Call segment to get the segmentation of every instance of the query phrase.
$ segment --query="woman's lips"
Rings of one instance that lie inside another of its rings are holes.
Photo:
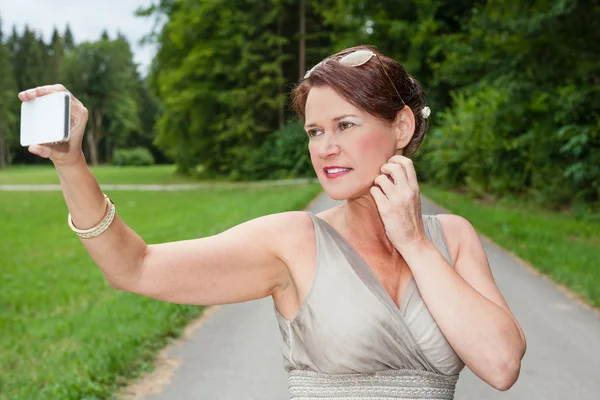
[[[324,171],[327,178],[331,178],[331,179],[339,177],[344,175],[353,170],[350,168],[336,167],[334,168],[325,168]]]

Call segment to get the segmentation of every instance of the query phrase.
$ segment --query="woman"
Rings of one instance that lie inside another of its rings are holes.
[[[81,146],[88,110],[73,96],[71,142],[30,148],[31,152],[52,160],[57,169],[69,213],[69,225],[82,239],[82,243],[114,288],[176,303],[204,305],[232,303],[272,296],[284,341],[285,368],[289,371],[291,398],[421,398],[452,399],[458,375],[465,364],[484,381],[500,390],[508,390],[516,381],[526,346],[524,335],[493,280],[485,252],[475,230],[467,220],[455,215],[421,215],[417,177],[410,158],[423,140],[429,113],[423,92],[400,64],[365,45],[332,55],[310,70],[292,94],[294,108],[305,121],[311,159],[319,180],[329,197],[347,202],[317,215],[305,212],[287,212],[257,218],[210,237],[152,245],[148,245],[116,215],[114,205],[103,193],[86,165]],[[42,87],[18,94],[23,101],[66,89],[60,85]]]

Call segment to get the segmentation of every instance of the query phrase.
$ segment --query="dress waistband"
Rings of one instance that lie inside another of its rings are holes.
[[[377,398],[396,399],[437,399],[450,400],[454,399],[455,386],[459,375],[448,376],[426,371],[408,370],[388,370],[366,374],[361,373],[343,374],[326,374],[312,371],[300,370],[292,370],[289,374],[289,381],[290,399],[297,400],[330,399],[342,400],[347,399],[373,399]]]

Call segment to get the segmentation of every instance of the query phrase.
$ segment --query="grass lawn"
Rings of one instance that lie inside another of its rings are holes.
[[[140,167],[130,166],[118,167],[106,165],[89,167],[100,184],[171,184],[194,183],[199,182],[190,178],[181,176],[175,174],[176,169],[176,165],[157,165],[146,167]],[[15,166],[0,171],[0,185],[5,184],[59,184],[59,180],[55,168],[49,160],[47,164],[34,166]]]
[[[545,211],[530,205],[523,204],[523,201],[505,200],[490,204],[479,202],[469,198],[465,195],[447,191],[421,184],[421,193],[452,212],[468,219],[478,231],[485,235],[504,248],[508,249],[557,282],[565,285],[581,296],[594,307],[600,307],[600,226],[599,222],[576,220],[571,214]]]
[[[129,380],[150,369],[155,354],[193,318],[201,314],[201,307],[170,304],[111,289],[99,269],[88,256],[79,239],[67,226],[67,211],[61,192],[0,192],[0,274],[2,281],[0,295],[0,400],[71,399],[107,399]],[[246,220],[266,214],[303,208],[321,189],[318,184],[253,189],[222,189],[172,192],[107,191],[114,200],[120,217],[149,244],[200,237],[215,234]],[[32,179],[33,172],[21,171],[22,176]]]

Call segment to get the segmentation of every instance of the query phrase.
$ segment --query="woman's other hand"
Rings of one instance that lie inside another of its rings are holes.
[[[415,170],[412,162],[409,158],[397,155],[392,157],[381,168],[382,174],[377,176],[374,182],[375,185],[371,187],[370,192],[375,201],[386,230],[386,234],[397,250],[402,254],[402,250],[427,243],[421,211],[420,191]]]
[[[82,148],[82,143],[86,125],[88,118],[88,111],[80,101],[76,98],[61,84],[42,86],[24,91],[18,94],[19,99],[23,101],[30,101],[36,98],[57,92],[68,92],[71,98],[70,137],[69,141],[55,144],[36,144],[28,146],[28,151],[43,158],[51,159],[56,167],[63,166],[73,165],[85,159]]]

